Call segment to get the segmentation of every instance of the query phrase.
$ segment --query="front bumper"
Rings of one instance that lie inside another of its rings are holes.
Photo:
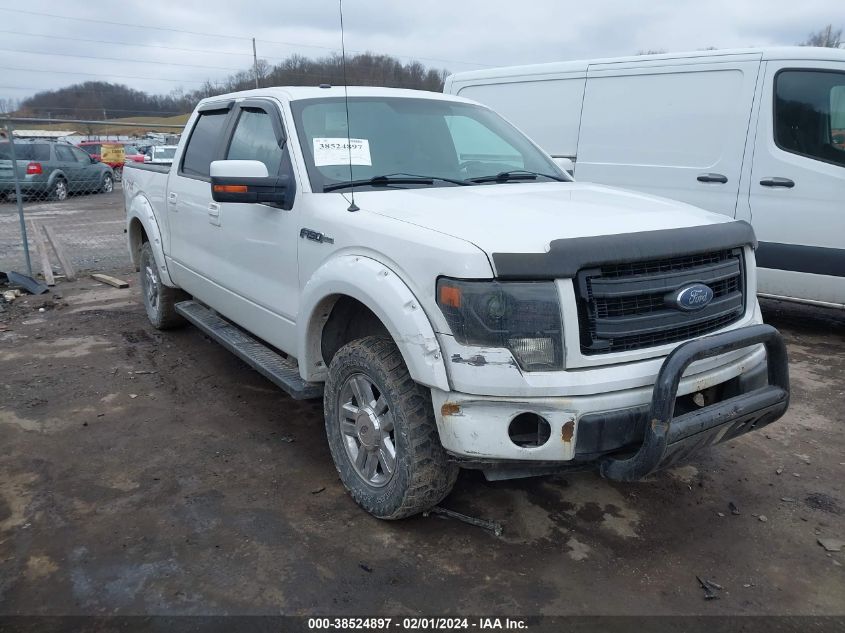
[[[726,440],[775,421],[786,411],[789,399],[788,371],[785,347],[779,333],[768,325],[753,325],[694,340],[678,346],[664,361],[653,386],[588,396],[535,398],[485,397],[432,390],[440,437],[445,449],[466,465],[488,469],[507,467],[548,468],[596,463],[605,477],[631,481],[675,462],[705,446]],[[551,431],[549,439],[538,447],[524,447],[513,443],[508,434],[508,425],[519,413],[535,413],[548,421]],[[737,360],[714,370],[683,377],[688,367],[696,361],[743,349],[752,348]],[[715,402],[703,407],[683,407],[681,415],[675,416],[678,397],[699,392],[707,393]]]

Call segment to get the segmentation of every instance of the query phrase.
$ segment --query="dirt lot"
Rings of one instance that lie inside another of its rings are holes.
[[[698,455],[693,462],[635,485],[612,484],[591,474],[487,484],[479,474],[465,473],[443,506],[504,524],[500,538],[478,527],[430,515],[388,524],[369,517],[352,502],[338,481],[324,438],[320,403],[295,403],[192,327],[165,334],[154,331],[146,322],[133,276],[130,290],[117,290],[87,279],[57,286],[55,295],[17,300],[0,318],[0,614],[200,614],[277,613],[650,614],[845,614],[845,552],[826,553],[817,537],[845,538],[845,414],[845,315],[778,304],[766,304],[766,316],[787,336],[792,367],[793,405],[786,418],[764,430]],[[722,586],[718,600],[705,601],[696,574]]]
[[[50,200],[46,201],[26,200],[24,204],[25,219],[51,226],[64,245],[75,266],[81,269],[105,269],[129,265],[124,232],[125,216],[123,205],[123,194],[120,184],[116,183],[114,192],[106,194],[74,195],[63,201]],[[25,259],[21,239],[18,212],[14,200],[0,201],[0,270],[25,270],[24,263]],[[38,269],[32,242],[30,248],[34,268]]]

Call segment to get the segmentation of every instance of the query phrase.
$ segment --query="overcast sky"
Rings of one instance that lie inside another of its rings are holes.
[[[425,0],[344,0],[347,52],[368,51],[391,54],[455,72],[483,67],[633,54],[645,49],[682,50],[795,44],[831,22],[836,29],[845,25],[845,0],[590,0],[578,3],[553,0]],[[251,37],[257,37],[258,56],[274,63],[293,53],[319,57],[339,48],[338,0],[203,0],[102,2],[97,0],[19,1],[0,0],[0,97],[24,98],[35,92],[89,80],[116,81],[147,92],[168,93],[178,86],[190,91],[207,79],[220,79],[251,64]]]

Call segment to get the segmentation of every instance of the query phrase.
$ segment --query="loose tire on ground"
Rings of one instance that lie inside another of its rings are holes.
[[[340,349],[330,363],[324,396],[324,411],[328,443],[341,480],[356,502],[371,514],[382,519],[399,519],[422,512],[434,506],[449,494],[458,476],[458,465],[450,461],[440,442],[428,390],[413,381],[394,342],[384,336],[371,336],[351,342]],[[392,445],[394,458],[392,473],[389,466]],[[378,461],[373,468],[373,453]]]
[[[184,325],[187,321],[175,311],[175,304],[189,298],[185,292],[179,289],[169,287],[162,284],[149,242],[144,242],[140,250],[140,286],[145,308],[150,321],[155,328],[162,330],[170,329]]]

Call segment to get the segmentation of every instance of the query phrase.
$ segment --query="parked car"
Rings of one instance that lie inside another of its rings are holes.
[[[78,146],[93,157],[112,167],[116,181],[121,181],[123,168],[126,162],[144,162],[144,155],[138,148],[131,144],[120,141],[81,141]]]
[[[52,198],[63,201],[70,193],[112,192],[114,183],[114,175],[111,168],[70,144],[61,142],[22,140],[15,139],[14,146],[17,169],[22,193],[29,197]],[[15,186],[11,146],[8,141],[0,141],[0,194],[7,197],[15,194]]]
[[[569,163],[577,179],[628,188],[672,198],[751,223],[761,241],[757,255],[760,296],[845,308],[845,222],[841,192],[845,190],[845,146],[841,132],[845,126],[845,51],[831,48],[794,47],[790,48],[703,51],[501,68],[460,73],[447,78],[444,92],[477,100],[497,110],[535,139],[547,152]]]
[[[776,329],[763,324],[756,297],[755,236],[749,224],[666,199],[573,181],[534,143],[488,108],[460,97],[386,88],[348,88],[348,112],[343,89],[294,87],[256,90],[204,99],[192,114],[171,166],[127,164],[124,185],[129,252],[140,273],[141,294],[150,323],[163,330],[190,321],[297,399],[323,397],[326,434],[340,479],[360,506],[379,518],[396,519],[429,509],[449,493],[460,467],[481,469],[490,478],[503,479],[591,466],[613,480],[635,481],[704,447],[768,425],[784,413],[790,400],[785,346]]]
[[[151,164],[164,164],[168,165],[172,163],[177,147],[174,145],[160,145],[156,146],[150,146],[145,152],[144,162]]]

